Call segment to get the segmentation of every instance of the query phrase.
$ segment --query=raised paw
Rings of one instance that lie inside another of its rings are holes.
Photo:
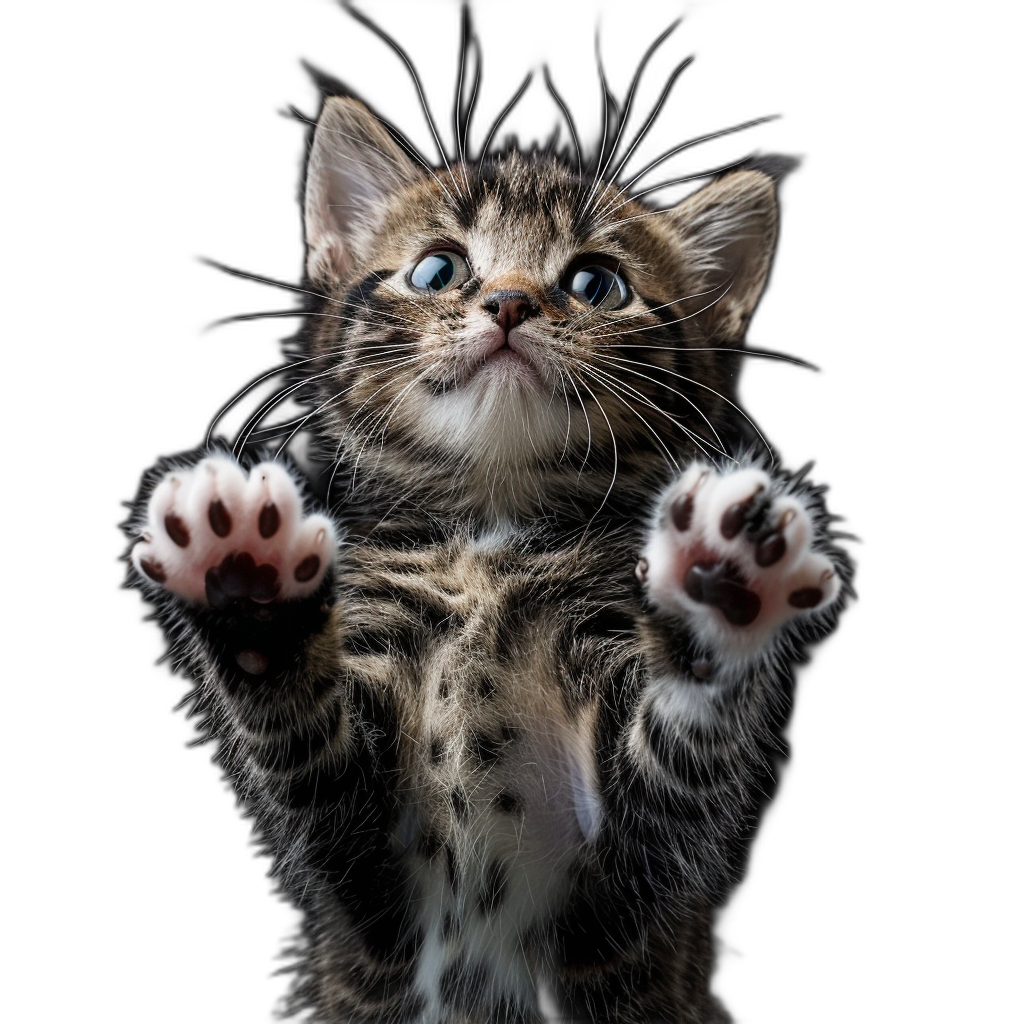
[[[151,493],[141,538],[131,551],[132,562],[142,575],[188,601],[220,608],[242,599],[264,604],[301,598],[316,590],[335,555],[336,539],[333,523],[323,515],[302,516],[302,498],[294,481],[284,467],[272,462],[258,464],[248,474],[228,456],[212,456],[190,469],[170,471]]]
[[[812,549],[815,528],[810,514],[798,495],[773,493],[772,483],[766,472],[751,468],[722,473],[703,465],[693,465],[665,495],[658,520],[637,568],[651,600],[660,610],[684,614],[705,642],[748,650],[759,645],[784,621],[827,607],[840,593],[840,583],[830,557]]]

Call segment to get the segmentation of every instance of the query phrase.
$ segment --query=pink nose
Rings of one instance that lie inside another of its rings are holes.
[[[525,292],[506,290],[490,293],[482,298],[482,306],[492,315],[507,337],[511,330],[530,316],[536,315],[539,311],[537,305]]]

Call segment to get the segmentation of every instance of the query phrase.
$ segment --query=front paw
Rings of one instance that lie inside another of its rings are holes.
[[[232,459],[222,455],[206,458],[192,468],[170,471],[156,486],[149,499],[140,539],[131,550],[132,563],[143,577],[190,602],[221,608],[243,600],[262,604],[299,599],[316,591],[333,559],[337,544],[333,523],[323,515],[303,516],[301,494],[288,472],[276,462],[259,463],[248,473]]]
[[[703,642],[724,652],[753,653],[785,622],[827,608],[839,595],[842,585],[831,557],[814,547],[815,522],[804,500],[796,494],[778,494],[767,473],[753,467],[722,473],[703,465],[695,465],[665,494],[657,522],[637,568],[652,603],[663,612],[683,616]]]

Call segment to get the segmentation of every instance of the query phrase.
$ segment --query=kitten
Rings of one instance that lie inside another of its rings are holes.
[[[317,1022],[711,1022],[729,1019],[710,991],[713,917],[743,873],[749,845],[785,754],[795,664],[833,627],[850,592],[851,563],[835,542],[821,488],[773,463],[734,395],[746,328],[766,282],[777,232],[777,173],[753,162],[724,172],[675,207],[657,211],[615,183],[614,146],[590,159],[550,149],[447,156],[432,167],[359,100],[326,95],[311,145],[304,194],[309,315],[276,401],[294,394],[307,410],[288,430],[312,433],[311,477],[278,448],[253,454],[260,414],[245,428],[234,453],[221,441],[161,461],[145,475],[131,514],[129,579],[156,608],[176,667],[195,679],[194,708],[274,860],[274,875],[305,916],[292,1009]],[[457,100],[460,139],[468,138],[470,112]]]

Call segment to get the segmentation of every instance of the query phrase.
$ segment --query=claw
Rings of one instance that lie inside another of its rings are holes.
[[[764,490],[764,486],[759,484],[752,494],[745,499],[730,506],[723,515],[720,524],[720,532],[726,540],[734,539],[740,532],[746,523],[751,507],[757,498]]]

